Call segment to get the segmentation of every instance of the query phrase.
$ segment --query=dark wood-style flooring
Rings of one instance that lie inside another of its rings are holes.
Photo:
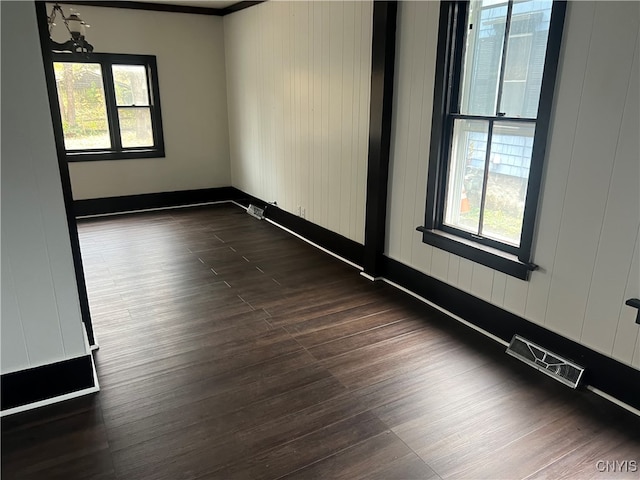
[[[640,465],[640,418],[586,391],[573,391],[505,355],[503,347],[386,284],[366,281],[356,270],[266,222],[256,220],[231,203],[217,206],[162,211],[79,221],[79,228],[93,320],[100,348],[95,354],[101,393],[13,416],[2,420],[2,472],[5,479],[321,479],[420,479],[639,478],[630,461]]]

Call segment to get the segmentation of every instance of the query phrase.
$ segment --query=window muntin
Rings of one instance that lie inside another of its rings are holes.
[[[65,54],[54,54],[54,67],[63,133],[63,140],[68,160],[75,161],[129,158],[164,157],[164,150],[155,57],[134,55],[93,54],[88,58],[80,58]]]
[[[506,251],[515,253],[520,244],[536,121],[548,35],[552,0],[530,0],[511,2],[497,2],[493,0],[480,0],[470,2],[467,18],[465,44],[461,75],[462,88],[459,104],[451,110],[452,130],[442,225],[443,230],[453,233],[462,232],[477,241],[487,240],[492,246],[499,245]],[[510,119],[532,120],[516,122]]]
[[[470,1],[467,23],[465,51],[462,70],[462,91],[459,112],[463,114],[489,116],[503,115],[508,117],[535,118],[537,114],[550,22],[552,0],[524,0],[509,2],[488,0]]]
[[[123,148],[153,147],[153,131],[151,119],[151,112],[147,73],[143,65],[120,65],[112,65],[113,78],[120,131],[120,136]]]
[[[530,271],[537,268],[531,261],[536,213],[541,183],[566,6],[566,2],[547,0],[487,0],[483,1],[442,0],[440,12],[438,50],[425,214],[425,224],[416,229],[423,232],[423,242],[522,279],[527,279]]]

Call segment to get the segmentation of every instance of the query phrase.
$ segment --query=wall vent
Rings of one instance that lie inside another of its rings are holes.
[[[555,379],[573,388],[577,387],[584,372],[584,368],[545,349],[517,335],[514,335],[509,346],[506,351],[507,354],[519,359]]]
[[[252,204],[250,204],[246,211],[250,215],[260,220],[264,219],[264,209],[262,209]]]

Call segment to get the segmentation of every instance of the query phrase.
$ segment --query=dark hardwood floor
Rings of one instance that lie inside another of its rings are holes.
[[[504,347],[383,283],[372,283],[359,276],[357,271],[270,224],[256,220],[236,206],[232,204],[108,217],[78,222],[94,324],[100,347],[95,356],[101,387],[100,393],[2,419],[2,475],[8,479],[322,479],[427,479],[640,478],[640,418],[586,391],[573,391],[504,354]]]

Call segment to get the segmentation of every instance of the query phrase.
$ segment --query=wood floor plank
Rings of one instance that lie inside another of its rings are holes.
[[[376,475],[385,474],[387,467],[399,458],[412,457],[423,465],[422,471],[413,471],[415,476],[406,478],[419,478],[423,479],[436,478],[435,474],[395,435],[389,431],[385,432],[339,452],[281,478],[289,480],[323,479],[349,480],[370,479]]]
[[[100,349],[93,353],[102,390],[98,394],[2,418],[2,478],[31,479],[103,479],[124,480],[334,478],[391,480],[395,479],[596,478],[637,478],[637,472],[600,472],[595,465],[597,460],[640,463],[640,419],[587,391],[573,391],[505,355],[503,347],[386,284],[365,280],[356,270],[269,223],[257,221],[235,205],[223,204],[80,220],[78,226],[92,318]]]
[[[376,417],[368,412],[361,414],[319,429],[307,435],[262,454],[254,456],[245,461],[240,462],[225,469],[224,476],[230,479],[266,479],[279,478],[286,474],[323,459],[336,453],[355,443],[358,443],[386,431],[386,426]]]

